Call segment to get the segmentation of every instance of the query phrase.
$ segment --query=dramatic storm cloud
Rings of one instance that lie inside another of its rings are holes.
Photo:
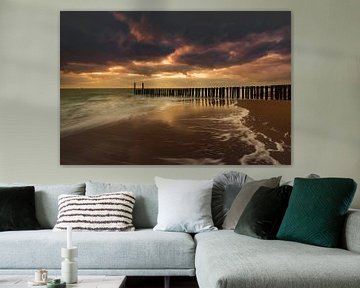
[[[61,87],[131,87],[133,82],[141,81],[152,87],[168,86],[205,86],[217,83],[224,85],[235,85],[257,83],[290,83],[291,75],[291,12],[93,12],[67,12],[61,12]]]

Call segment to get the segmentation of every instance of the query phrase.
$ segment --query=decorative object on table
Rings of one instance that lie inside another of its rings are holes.
[[[78,253],[78,249],[72,245],[72,227],[69,225],[67,228],[67,247],[65,248],[61,248],[61,255],[64,259],[61,264],[61,279],[67,283],[70,284],[77,283],[78,271],[77,266],[77,262],[75,261],[75,257],[77,257]]]
[[[45,269],[39,269],[41,270],[36,270],[35,273],[35,281],[38,282],[46,282],[48,277],[48,271]]]
[[[32,281],[28,281],[28,286],[43,286],[47,284],[50,280],[48,277],[48,271],[45,269],[40,269],[35,271],[34,280]]]
[[[66,288],[66,282],[61,282],[61,280],[59,279],[54,279],[54,280],[47,283],[47,288]]]
[[[60,162],[63,165],[291,165],[291,46],[291,11],[60,11]]]

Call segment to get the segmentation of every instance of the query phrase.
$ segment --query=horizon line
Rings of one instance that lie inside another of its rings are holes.
[[[203,88],[221,88],[226,87],[224,88],[239,87],[249,87],[254,86],[252,87],[271,86],[278,86],[293,85],[290,83],[286,83],[284,84],[265,84],[259,85],[255,84],[243,85],[236,86],[230,85],[231,86],[224,85],[226,86],[216,86],[196,87],[144,87],[144,89],[180,89]],[[134,87],[60,87],[60,89],[134,89]],[[141,85],[136,87],[136,89],[142,89]]]

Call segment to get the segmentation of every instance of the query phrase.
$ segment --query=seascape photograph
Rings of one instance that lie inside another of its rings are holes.
[[[194,11],[130,12],[60,11],[60,165],[291,165],[291,13],[287,11],[214,11],[210,12]]]

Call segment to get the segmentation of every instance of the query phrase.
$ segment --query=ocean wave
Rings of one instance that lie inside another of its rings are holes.
[[[194,124],[186,127],[197,133],[204,133],[204,135],[211,135],[213,148],[210,148],[212,153],[217,153],[220,157],[222,149],[226,149],[226,145],[231,142],[244,143],[246,146],[251,147],[253,152],[243,155],[238,159],[238,163],[244,165],[256,164],[277,165],[281,163],[270,154],[273,152],[284,152],[287,145],[282,141],[276,141],[263,133],[257,131],[253,128],[249,127],[246,122],[251,113],[248,109],[233,104],[227,106],[228,112],[228,116],[221,115],[212,117],[193,117],[190,119],[182,119],[182,121],[191,121],[196,124],[204,121],[215,124],[203,125],[198,125]],[[217,157],[215,158],[201,158],[197,159],[189,158],[160,158],[173,163],[186,165],[201,164],[226,164],[222,158]],[[202,147],[202,149],[194,152],[199,155],[209,148]],[[221,141],[221,147],[218,145]]]
[[[239,140],[249,146],[253,147],[255,151],[251,153],[242,156],[238,161],[241,165],[258,164],[262,164],[277,165],[281,163],[271,156],[271,152],[285,152],[285,146],[284,142],[279,142],[275,141],[266,135],[260,132],[255,131],[246,125],[246,118],[250,116],[250,111],[242,107],[238,107],[238,111],[230,114],[229,117],[215,119],[219,122],[230,124],[229,129],[220,134],[216,133],[213,138],[219,141],[227,142],[234,138],[237,140]],[[276,147],[274,148],[267,148],[268,145]],[[261,141],[260,138],[263,138],[267,143],[265,141]]]
[[[193,117],[190,119],[182,119],[182,121],[191,121],[194,123],[201,123],[202,120],[210,123],[209,125],[197,124],[190,125],[185,127],[197,133],[204,133],[204,135],[211,135],[210,145],[210,152],[215,153],[220,156],[229,143],[233,142],[238,143],[242,143],[246,146],[254,148],[249,150],[253,152],[241,156],[238,160],[238,163],[244,165],[256,164],[277,165],[281,163],[270,154],[273,152],[284,152],[287,145],[282,141],[276,141],[263,133],[256,131],[254,128],[247,126],[246,120],[250,117],[253,117],[248,109],[235,105],[228,105],[228,115],[224,117],[224,113],[218,116],[208,117]],[[215,158],[202,158],[198,159],[188,158],[160,158],[173,163],[186,165],[199,164],[226,164],[222,158],[217,157]],[[203,154],[209,148],[203,147],[197,151],[192,151],[198,154]],[[222,143],[220,147],[218,143]]]
[[[68,95],[62,96],[61,105],[61,132],[62,136],[77,133],[78,131],[85,130],[110,124],[121,120],[130,119],[134,117],[143,116],[154,111],[160,111],[165,110],[174,105],[178,105],[178,103],[170,99],[150,99],[145,97],[129,95],[129,92],[120,90],[117,94],[101,94],[103,93],[100,89],[96,95],[92,90],[90,94],[86,94],[82,91],[79,95],[77,90],[71,91],[74,95]]]

